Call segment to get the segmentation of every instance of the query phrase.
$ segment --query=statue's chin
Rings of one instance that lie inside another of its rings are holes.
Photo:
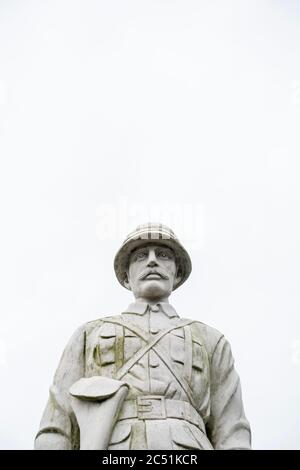
[[[150,280],[144,285],[143,292],[143,297],[150,300],[158,300],[162,298],[168,297],[170,294],[169,290],[164,285],[163,286],[161,281],[151,280]]]

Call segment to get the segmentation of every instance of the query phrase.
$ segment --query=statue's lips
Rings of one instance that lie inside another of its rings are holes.
[[[147,275],[142,279],[147,280],[153,280],[162,279],[162,276],[160,274],[156,273],[151,273]]]

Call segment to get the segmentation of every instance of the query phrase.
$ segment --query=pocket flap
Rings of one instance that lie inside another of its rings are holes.
[[[100,337],[103,338],[111,338],[116,336],[115,325],[111,323],[105,323],[101,326],[100,331]]]
[[[138,338],[136,334],[128,329],[126,327],[124,335],[126,337],[133,337]]]
[[[76,382],[70,387],[69,392],[74,397],[87,400],[102,400],[109,397],[113,395],[123,386],[129,387],[125,382],[101,376],[96,376],[88,378],[82,378]]]
[[[170,333],[173,335],[177,337],[183,338],[184,340],[184,332],[183,328],[179,328],[174,330]]]
[[[194,437],[187,425],[183,425],[179,426],[172,426],[171,430],[171,434],[173,442],[181,447],[188,449],[198,449],[200,448],[199,444]]]

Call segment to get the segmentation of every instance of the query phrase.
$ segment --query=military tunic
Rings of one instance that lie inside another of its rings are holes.
[[[162,302],[152,306],[142,302],[134,302],[119,316],[107,317],[87,323],[75,332],[65,350],[57,371],[37,437],[37,447],[42,446],[43,436],[55,433],[55,448],[79,449],[79,429],[70,402],[69,387],[82,377],[104,376],[114,378],[124,369],[122,380],[131,385],[112,434],[109,449],[249,449],[251,445],[250,427],[244,413],[239,377],[236,372],[229,343],[220,332],[200,322],[184,322],[169,303]],[[126,370],[126,364],[152,339],[163,331],[168,331],[158,341],[156,347],[151,348]]]

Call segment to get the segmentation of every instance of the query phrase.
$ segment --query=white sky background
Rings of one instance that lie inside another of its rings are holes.
[[[0,448],[31,448],[48,395],[48,388],[66,342],[78,325],[101,316],[120,313],[131,300],[131,294],[116,283],[113,270],[113,256],[128,231],[151,218],[170,224],[192,254],[193,270],[190,280],[169,299],[182,316],[198,319],[222,331],[230,341],[242,383],[245,410],[252,427],[254,448],[300,448],[300,308],[299,137],[300,111],[300,2],[290,0],[188,1],[155,0],[117,1],[0,1],[0,188],[1,220],[0,243],[1,324],[0,335]]]

